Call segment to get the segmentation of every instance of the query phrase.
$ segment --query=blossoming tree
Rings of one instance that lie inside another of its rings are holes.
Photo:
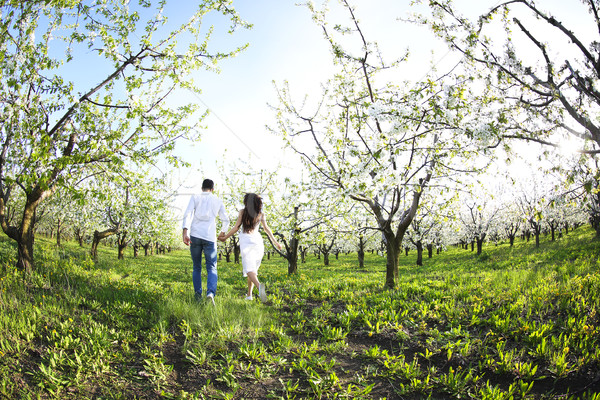
[[[201,22],[208,13],[222,13],[230,22],[230,31],[237,25],[245,25],[227,1],[200,1],[188,20],[173,30],[166,28],[165,1],[140,1],[134,4],[128,0],[74,2],[58,1],[2,2],[0,6],[0,105],[3,123],[0,128],[0,224],[4,233],[17,242],[18,252],[17,268],[29,271],[34,267],[33,251],[35,216],[39,204],[60,188],[74,183],[71,177],[77,176],[94,164],[103,164],[105,168],[115,171],[126,168],[125,161],[135,164],[151,163],[159,157],[176,162],[171,155],[176,140],[185,137],[195,139],[197,121],[190,122],[187,118],[197,110],[194,105],[169,105],[166,100],[180,89],[199,90],[193,80],[193,72],[200,69],[214,70],[217,62],[238,52],[240,47],[228,52],[210,51],[208,45],[213,29],[201,30]],[[6,211],[14,205],[20,208],[21,218],[10,224]],[[16,202],[20,192],[26,200],[22,204]]]
[[[499,2],[475,19],[471,19],[450,0],[429,1],[432,12],[430,17],[422,17],[420,21],[429,25],[436,34],[447,42],[450,48],[461,53],[474,64],[480,66],[478,77],[485,83],[497,87],[499,91],[497,99],[507,99],[505,110],[517,107],[514,119],[506,120],[504,125],[505,129],[497,138],[518,138],[558,147],[562,136],[548,136],[555,132],[582,140],[579,144],[581,153],[594,154],[600,153],[600,125],[594,116],[600,107],[600,94],[594,83],[600,78],[600,57],[597,26],[600,20],[597,0],[586,0],[570,3],[571,13],[578,18],[569,20],[564,10],[548,4],[531,0],[511,0]]]
[[[419,82],[395,82],[387,80],[395,72],[400,76],[400,61],[386,62],[375,43],[366,40],[353,9],[346,0],[339,3],[348,12],[349,26],[335,25],[332,29],[327,20],[327,13],[316,9],[310,4],[314,20],[320,25],[331,48],[337,71],[325,86],[324,94],[311,111],[309,102],[300,107],[294,100],[287,84],[279,88],[279,105],[276,109],[278,124],[271,129],[282,137],[300,155],[308,168],[314,172],[317,187],[334,192],[335,196],[349,198],[365,207],[371,215],[371,227],[380,231],[384,239],[387,257],[385,287],[394,288],[398,275],[398,258],[403,238],[418,209],[422,194],[433,181],[467,168],[465,160],[477,150],[470,139],[489,129],[484,121],[464,121],[468,116],[467,109],[474,104],[468,89],[468,79],[453,71],[438,77],[432,74]],[[461,157],[462,167],[456,165],[457,155]]]

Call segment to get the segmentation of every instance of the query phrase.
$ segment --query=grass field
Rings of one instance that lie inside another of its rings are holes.
[[[117,261],[115,249],[101,248],[97,265],[87,258],[88,249],[69,243],[58,249],[50,240],[36,239],[37,274],[26,276],[14,269],[16,249],[7,238],[0,236],[0,398],[197,399],[286,399],[318,398],[380,399],[600,399],[600,281],[599,268],[600,244],[591,229],[583,227],[552,243],[544,239],[538,250],[533,243],[517,242],[514,247],[488,245],[480,258],[466,250],[453,248],[415,267],[415,253],[400,257],[400,276],[397,290],[383,290],[385,259],[368,253],[364,270],[359,270],[355,254],[342,255],[327,268],[315,257],[309,257],[297,276],[288,276],[286,261],[278,257],[263,261],[259,278],[268,284],[269,302],[244,301],[246,282],[241,275],[241,266],[220,261],[216,306],[192,300],[191,263],[188,251]]]

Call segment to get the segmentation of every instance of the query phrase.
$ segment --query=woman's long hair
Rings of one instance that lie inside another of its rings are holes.
[[[253,230],[258,223],[260,218],[260,214],[262,211],[262,200],[260,196],[254,193],[247,193],[244,197],[244,207],[242,215],[242,225],[244,233],[248,233]]]

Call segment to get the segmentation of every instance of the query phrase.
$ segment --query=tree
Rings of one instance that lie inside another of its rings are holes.
[[[566,219],[565,210],[566,212],[566,203],[569,201],[563,196],[559,194],[556,196],[554,196],[549,199],[549,203],[546,209],[546,214],[545,221],[547,225],[550,230],[551,236],[551,242],[556,240],[557,233],[560,233]]]
[[[447,42],[450,48],[463,54],[467,60],[481,67],[479,76],[485,84],[497,87],[499,91],[494,103],[504,129],[496,131],[498,140],[516,138],[560,148],[561,137],[567,135],[580,140],[580,152],[588,154],[600,153],[600,123],[595,116],[600,105],[600,93],[595,85],[600,77],[600,54],[598,50],[598,26],[600,17],[597,0],[582,0],[583,6],[577,2],[568,3],[570,8],[575,8],[578,18],[572,21],[566,21],[561,10],[550,10],[543,8],[546,3],[529,0],[512,0],[502,1],[473,21],[463,16],[450,0],[429,1],[432,12],[430,18],[422,17],[420,21],[429,25],[436,34]],[[551,133],[560,133],[552,138]],[[583,26],[590,29],[579,29]]]
[[[312,193],[310,202],[305,206],[312,220],[318,222],[314,228],[306,232],[306,240],[314,250],[316,258],[320,259],[321,254],[323,257],[323,262],[325,266],[330,266],[330,255],[335,254],[338,259],[342,237],[353,228],[351,216],[358,215],[356,204],[350,204],[344,199],[340,199],[331,192],[318,187],[314,187],[308,190]],[[352,232],[356,233],[356,229]]]
[[[574,201],[582,207],[578,209],[585,209],[588,215],[589,222],[596,232],[596,236],[600,238],[600,169],[597,158],[584,163],[579,163],[570,170],[574,172],[569,177],[575,186],[573,193]],[[581,223],[581,214],[572,209],[569,213],[569,222],[574,223]]]
[[[428,253],[428,258],[432,258],[434,245],[439,249],[445,245],[446,238],[443,237],[445,230],[451,226],[447,217],[444,212],[446,204],[440,203],[439,197],[435,198],[430,195],[424,201],[417,214],[411,223],[409,230],[407,230],[406,239],[404,244],[405,248],[414,248],[417,252],[417,256],[416,265],[423,266],[423,252],[426,247]]]
[[[467,87],[468,79],[451,72],[441,77],[429,76],[422,81],[398,83],[383,80],[398,71],[399,61],[387,63],[380,53],[376,43],[368,42],[363,35],[353,9],[346,0],[341,0],[341,4],[349,15],[349,27],[337,25],[331,30],[326,20],[326,12],[312,9],[313,17],[321,27],[333,53],[334,63],[338,70],[325,86],[324,93],[312,110],[305,110],[310,105],[297,106],[287,84],[279,88],[279,105],[276,109],[278,121],[274,132],[282,136],[289,146],[298,154],[313,173],[315,186],[333,191],[336,196],[349,198],[365,207],[371,215],[371,227],[382,232],[387,257],[385,287],[394,288],[398,274],[398,259],[403,238],[418,209],[422,194],[435,178],[445,176],[454,168],[463,170],[471,141],[460,134],[474,129],[463,120],[468,114],[463,112],[465,108],[477,103],[471,100]],[[463,155],[463,167],[453,166],[453,159]],[[351,50],[350,40],[355,38],[358,44]],[[347,36],[336,41],[335,34]],[[482,122],[477,132],[486,130]]]
[[[101,241],[110,237],[116,236],[118,249],[117,258],[123,260],[125,248],[133,241],[139,241],[147,251],[152,242],[157,244],[162,240],[162,244],[166,244],[166,238],[172,234],[170,227],[174,224],[174,218],[168,208],[168,203],[169,192],[164,179],[149,177],[147,171],[136,172],[132,171],[124,171],[118,175],[111,175],[107,173],[99,173],[86,183],[87,206],[91,209],[89,215],[94,223],[90,255],[96,261],[98,247]]]
[[[121,199],[125,198],[126,202],[118,204],[124,206],[119,212],[122,217],[120,229],[117,233],[118,259],[124,259],[124,251],[131,242],[146,238],[152,238],[159,248],[164,251],[165,247],[172,244],[173,230],[169,228],[174,225],[175,219],[169,208],[169,190],[165,180],[159,178],[149,179],[147,172],[140,175],[130,173],[125,184],[125,193],[121,192]]]
[[[129,5],[129,0],[97,1],[86,3],[59,0],[48,2],[2,2],[0,26],[0,74],[2,114],[3,123],[0,129],[0,224],[4,232],[17,243],[18,252],[17,267],[30,272],[34,267],[33,250],[36,213],[39,205],[61,187],[74,184],[72,177],[79,177],[94,164],[102,164],[106,169],[121,170],[126,159],[135,164],[150,163],[160,157],[177,164],[171,153],[177,139],[185,137],[194,138],[195,125],[187,124],[187,117],[197,109],[194,105],[170,106],[166,100],[181,88],[198,91],[193,81],[192,72],[199,69],[212,69],[219,60],[235,54],[239,49],[226,53],[210,52],[207,46],[211,31],[206,35],[199,29],[203,16],[211,12],[218,12],[229,18],[232,25],[245,25],[226,1],[201,2],[189,20],[172,32],[165,29],[164,2],[140,1],[138,6]],[[9,223],[8,210],[18,205],[19,191],[24,198],[18,224]],[[77,81],[69,81],[73,67],[84,71],[90,63],[94,72]]]
[[[316,251],[323,256],[323,266],[330,266],[330,256],[333,252],[338,239],[336,231],[327,226],[324,224],[311,231],[311,236],[309,239],[314,246]]]
[[[375,249],[377,246],[377,240],[380,236],[379,230],[370,229],[369,218],[369,214],[363,206],[358,206],[356,207],[349,207],[350,212],[345,213],[347,231],[343,231],[341,232],[344,238],[342,241],[346,243],[346,249],[349,251],[356,250],[359,264],[359,269],[364,269],[365,253],[369,250]]]
[[[542,229],[547,205],[547,201],[545,197],[545,189],[540,188],[537,184],[528,185],[527,189],[522,189],[521,195],[517,198],[522,217],[532,230],[536,240],[536,247],[539,247],[540,243],[540,236]]]
[[[477,244],[477,255],[481,255],[483,243],[492,228],[492,226],[496,221],[500,207],[491,203],[490,199],[480,196],[476,199],[469,200],[464,202],[464,207],[459,217],[466,231],[469,238]]]
[[[269,223],[272,227],[274,235],[280,238],[283,248],[275,251],[288,261],[288,274],[296,274],[298,271],[298,253],[300,249],[300,243],[306,236],[309,231],[322,224],[323,220],[314,214],[315,204],[317,204],[318,194],[308,185],[304,183],[295,183],[286,178],[283,184],[279,186],[279,192],[270,206],[270,213],[271,219]]]
[[[423,237],[428,235],[432,224],[422,228],[422,221],[417,214],[411,223],[410,227],[406,233],[406,239],[413,245],[417,252],[417,256],[416,265],[421,266],[423,265]],[[405,249],[409,246],[405,246]]]
[[[485,86],[496,88],[496,94],[485,102],[498,116],[494,134],[497,145],[510,139],[518,139],[558,148],[566,148],[592,157],[600,152],[600,122],[596,116],[600,106],[600,92],[596,84],[600,78],[599,24],[600,20],[598,0],[555,3],[555,6],[569,7],[569,13],[543,2],[531,0],[505,0],[496,5],[473,21],[463,16],[450,0],[437,0],[428,2],[432,10],[431,17],[421,17],[420,21],[430,26],[435,33],[446,41],[451,49],[459,51],[478,70],[473,72]],[[588,190],[589,209],[594,221],[593,210],[600,210],[600,197]],[[600,224],[595,223],[597,232],[600,236]],[[577,15],[575,19],[569,20],[567,15]],[[583,164],[588,163],[582,157],[579,162]],[[564,167],[562,162],[556,166]]]
[[[68,226],[75,226],[75,220],[78,219],[77,208],[70,205],[75,202],[72,196],[70,196],[68,192],[63,192],[58,195],[54,195],[40,207],[37,214],[37,218],[39,225],[45,226],[46,230],[50,232],[50,237],[54,236],[56,239],[56,245],[61,247],[61,240],[64,232]]]
[[[93,260],[97,260],[98,252],[98,247],[101,241],[120,232],[124,219],[124,211],[129,205],[129,194],[130,186],[121,179],[116,179],[103,175],[95,176],[94,185],[90,185],[91,192],[96,199],[94,211],[94,218],[98,223],[93,232],[90,254]]]
[[[523,219],[519,210],[516,203],[512,202],[511,203],[503,205],[499,211],[499,215],[498,219],[502,222],[500,224],[504,232],[504,236],[509,239],[509,243],[511,247],[514,245],[514,241],[517,235],[522,227],[522,223]]]

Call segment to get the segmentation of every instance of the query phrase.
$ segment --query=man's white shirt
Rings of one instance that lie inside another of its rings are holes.
[[[216,217],[219,216],[221,223],[221,232],[227,232],[230,222],[225,209],[223,202],[211,192],[203,192],[191,197],[183,217],[183,229],[188,229],[188,235],[209,241],[216,242]]]

